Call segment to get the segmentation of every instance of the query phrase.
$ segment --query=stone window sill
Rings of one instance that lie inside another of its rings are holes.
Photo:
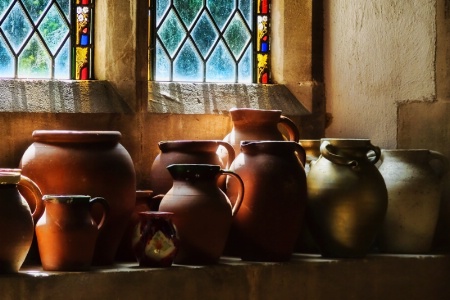
[[[370,255],[363,259],[324,259],[317,255],[295,254],[290,262],[282,263],[268,263],[244,262],[235,258],[222,258],[218,265],[206,266],[181,266],[177,265],[163,269],[139,268],[136,263],[120,264],[106,268],[94,268],[88,272],[44,272],[41,268],[26,266],[17,274],[1,275],[0,284],[3,299],[165,299],[315,299],[363,299],[367,300],[412,299],[447,299],[450,292],[450,256],[442,255]]]

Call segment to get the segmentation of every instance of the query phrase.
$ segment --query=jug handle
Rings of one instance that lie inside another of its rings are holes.
[[[234,161],[235,157],[235,151],[231,144],[227,143],[229,142],[222,141],[218,141],[217,143],[222,146],[226,149],[228,153],[228,157],[227,166],[224,166],[228,169],[232,162]]]
[[[287,117],[282,115],[280,117],[279,123],[284,126],[287,130],[289,135],[289,140],[292,141],[298,142],[300,137],[299,131],[297,127],[293,121]]]
[[[109,213],[109,206],[106,200],[102,197],[95,197],[91,199],[90,199],[89,203],[91,207],[96,203],[98,203],[102,205],[103,206],[103,210],[102,217],[100,221],[97,225],[97,228],[100,229],[103,227],[104,223],[106,218]]]
[[[298,154],[298,156],[304,168],[306,161],[306,152],[303,147],[302,145],[297,142],[296,143],[296,151]]]
[[[241,206],[244,195],[244,184],[240,176],[234,172],[233,171],[225,170],[221,170],[220,172],[225,175],[228,175],[233,177],[238,180],[239,184],[238,196],[237,197],[233,207],[232,208],[232,216],[236,216],[235,215]]]
[[[26,176],[22,175],[20,175],[20,180],[18,184],[24,187],[30,191],[34,199],[33,199],[35,203],[35,208],[33,212],[32,213],[32,217],[35,224],[44,212],[44,204],[42,200],[42,195],[41,191],[37,185],[36,183]]]
[[[437,160],[441,162],[441,166],[443,167],[439,169],[435,168],[432,169],[437,169],[438,176],[442,178],[448,171],[449,167],[449,163],[447,158],[442,154],[439,152],[433,150],[429,150],[430,155],[431,157],[430,162],[434,160]]]

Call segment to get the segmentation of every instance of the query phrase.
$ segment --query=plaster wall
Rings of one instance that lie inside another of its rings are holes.
[[[411,103],[430,103],[436,101],[436,67],[435,63],[436,51],[436,0],[413,0],[409,1],[391,0],[361,1],[325,0],[324,5],[325,14],[324,51],[325,89],[328,112],[330,116],[330,124],[325,133],[327,137],[370,138],[374,144],[384,148],[398,148],[403,133],[398,131],[400,124],[408,120],[401,119],[398,114],[399,106]],[[442,115],[435,115],[441,119]]]

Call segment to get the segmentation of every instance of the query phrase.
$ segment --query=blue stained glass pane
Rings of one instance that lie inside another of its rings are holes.
[[[253,78],[252,73],[253,75],[252,69],[253,71],[252,58],[252,48],[248,47],[240,62],[239,61],[238,70],[238,82],[243,83],[252,83]]]
[[[168,0],[157,0],[156,3],[156,26],[159,26],[160,23],[162,18],[168,9],[169,7],[170,1]]]
[[[250,28],[251,29],[253,28],[252,15],[252,1],[246,0],[239,0],[239,8],[247,24]]]
[[[40,17],[43,13],[47,5],[49,4],[50,0],[22,0],[22,2],[26,8],[32,19],[36,24]]]
[[[206,64],[206,80],[209,82],[235,82],[235,78],[236,66],[235,62],[232,56],[222,42],[220,42],[209,59]]]
[[[217,23],[220,29],[223,29],[224,26],[228,19],[229,19],[235,8],[235,1],[225,0],[208,0],[207,5],[210,11],[212,16]]]
[[[47,45],[54,54],[62,43],[63,43],[69,32],[69,27],[64,21],[63,17],[60,13],[55,5],[51,7],[51,8],[46,15],[43,20],[39,27],[39,30]]]
[[[178,56],[174,62],[174,81],[203,81],[203,65],[199,55],[190,41],[184,44],[183,47]]]
[[[21,47],[32,30],[30,23],[21,7],[16,5],[11,11],[3,23],[1,27],[3,30],[7,39],[12,45],[16,53],[19,49]]]
[[[51,58],[49,54],[46,50],[42,43],[35,34],[27,44],[27,45],[22,53],[19,57],[19,61],[18,78],[51,78]]]
[[[0,77],[14,77],[14,58],[7,46],[4,39],[0,36]]]
[[[174,6],[176,7],[177,11],[179,14],[186,27],[190,28],[193,22],[203,6],[203,0],[174,0]]]
[[[245,26],[242,18],[237,15],[235,16],[227,28],[224,34],[225,39],[228,45],[232,51],[235,57],[238,58],[244,50],[246,46],[246,44],[250,41],[251,37],[251,33],[249,31]]]
[[[57,79],[70,79],[70,60],[69,56],[70,52],[70,45],[69,40],[67,40],[64,45],[59,54],[56,56],[55,61],[55,73],[54,77]]]
[[[168,17],[158,30],[158,34],[161,40],[161,43],[165,45],[171,56],[173,56],[175,51],[178,49],[181,43],[184,38],[186,33],[179,20],[175,14],[171,11]]]
[[[4,14],[7,9],[10,5],[13,0],[0,0],[0,17],[3,17]]]
[[[267,42],[262,42],[261,45],[261,51],[263,52],[267,52],[269,50],[269,46]]]
[[[214,27],[211,20],[207,14],[203,14],[200,19],[192,33],[192,36],[201,53],[205,57],[209,53],[212,46],[216,41],[218,37],[217,31]]]
[[[169,58],[162,48],[160,43],[158,41],[156,48],[156,58],[157,56],[155,71],[156,69],[155,80],[160,81],[170,81],[171,67],[170,59]]]

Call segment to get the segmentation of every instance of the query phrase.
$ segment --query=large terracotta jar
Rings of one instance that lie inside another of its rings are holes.
[[[307,193],[306,186],[306,177],[303,165],[305,161],[305,151],[298,143],[289,141],[242,141],[241,146],[241,153],[237,155],[230,169],[242,178],[245,188],[245,194],[240,209],[235,216],[227,245],[227,249],[231,255],[236,255],[245,260],[258,261],[286,261],[290,259],[297,239],[301,231],[306,204]],[[232,177],[227,180],[227,194],[232,202],[237,198],[239,185]]]
[[[379,147],[372,145],[369,139],[322,139],[321,148],[321,157],[312,165],[307,177],[308,191],[308,202],[307,213],[309,229],[323,256],[328,257],[338,257],[349,258],[364,257],[370,250],[378,233],[380,232],[387,209],[387,192],[383,177],[374,164],[379,160],[380,154]]]
[[[42,213],[43,209],[40,190],[34,182],[21,174],[19,169],[0,169],[0,198],[1,202],[0,217],[0,231],[1,235],[0,250],[0,273],[17,273],[24,262],[32,243],[34,232],[34,222],[39,218]],[[26,201],[19,192],[18,185],[22,186],[29,191],[29,197]],[[33,214],[31,211],[27,201],[33,204]]]
[[[379,169],[386,183],[388,194],[388,209],[379,240],[379,247],[382,252],[411,254],[428,253],[432,250],[432,244],[438,219],[442,189],[442,180],[448,169],[447,159],[441,154],[437,152],[423,149],[398,149],[394,150],[382,150],[381,161]]]
[[[92,198],[87,195],[44,195],[43,200],[45,204],[45,210],[42,216],[36,224],[36,235],[43,269],[49,271],[82,271],[87,270],[91,267],[95,246],[99,231],[102,227],[107,216],[109,208],[107,203],[104,198],[98,197]],[[103,206],[103,213],[98,225],[92,218],[91,211],[95,205]]]
[[[162,141],[158,143],[160,152],[155,159],[152,164],[150,172],[150,187],[155,195],[165,194],[172,187],[173,179],[167,167],[172,164],[206,164],[219,165],[223,168],[230,167],[220,158],[216,152],[219,146],[223,147],[225,156],[224,159],[230,162],[234,160],[235,156],[235,152],[232,146],[226,142],[218,140],[177,140],[175,141]],[[219,179],[219,187],[225,188],[225,176]]]
[[[93,260],[94,265],[108,265],[114,262],[115,255],[135,205],[136,191],[136,177],[133,162],[128,152],[120,143],[121,133],[117,131],[78,131],[56,130],[35,130],[33,134],[34,143],[30,145],[23,155],[21,161],[21,166],[24,174],[36,182],[41,189],[43,194],[93,195],[105,198],[110,208],[109,216],[99,234]],[[94,221],[99,222],[101,215],[101,210],[94,207]]]
[[[240,145],[241,141],[260,140],[264,140],[281,141],[286,140],[298,142],[299,138],[299,130],[293,121],[287,117],[283,115],[281,110],[269,110],[246,108],[233,108],[229,110],[233,126],[230,132],[222,139],[233,146],[236,155],[240,154]],[[226,153],[222,147],[219,147],[218,152],[220,157],[226,160]],[[284,136],[278,125],[282,127],[288,136]]]
[[[244,192],[244,186],[239,176],[230,171],[224,170],[218,165],[196,164],[175,164],[167,167],[173,178],[173,186],[165,195],[161,201],[159,211],[173,212],[173,223],[178,231],[180,243],[178,253],[175,259],[175,263],[184,264],[204,265],[217,263],[223,252],[233,218],[239,210]],[[232,176],[238,182],[236,188],[238,195],[236,201],[232,206],[226,194],[217,186],[217,178],[222,175]]]

